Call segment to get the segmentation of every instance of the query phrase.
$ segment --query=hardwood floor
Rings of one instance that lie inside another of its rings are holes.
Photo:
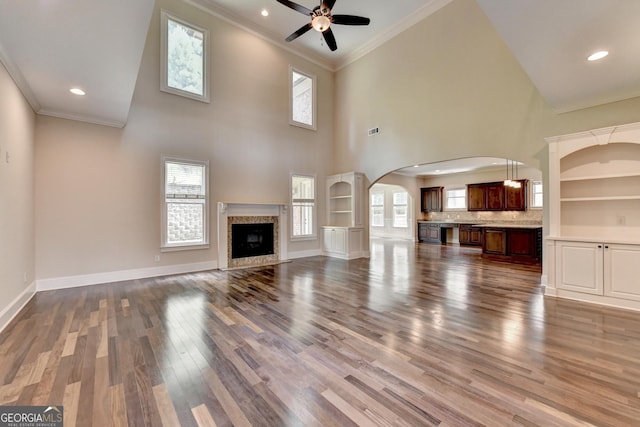
[[[0,405],[64,405],[65,426],[174,426],[421,425],[631,426],[640,424],[640,313],[542,297],[539,268],[502,264],[481,259],[478,249],[374,240],[370,259],[346,261],[321,257],[307,258],[276,266],[224,272],[215,271],[39,293],[0,335]]]

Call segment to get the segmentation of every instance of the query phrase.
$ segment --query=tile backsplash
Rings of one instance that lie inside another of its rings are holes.
[[[542,216],[543,212],[540,208],[535,210],[519,211],[480,211],[476,212],[462,211],[450,211],[440,212],[422,213],[422,220],[437,221],[453,220],[466,221],[499,222],[517,222],[533,224],[542,223]]]

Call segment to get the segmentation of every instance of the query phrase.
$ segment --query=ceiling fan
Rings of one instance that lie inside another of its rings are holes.
[[[348,25],[359,25],[361,26],[370,24],[370,19],[364,17],[349,15],[332,15],[332,8],[337,0],[321,0],[321,3],[312,10],[308,8],[288,0],[276,0],[280,3],[292,9],[310,17],[311,21],[287,37],[285,41],[291,42],[313,28],[317,31],[322,33],[325,40],[331,51],[335,51],[337,48],[335,37],[330,27],[331,24]]]

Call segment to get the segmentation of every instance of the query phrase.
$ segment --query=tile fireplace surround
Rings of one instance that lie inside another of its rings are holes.
[[[250,267],[274,264],[288,260],[287,242],[288,206],[283,204],[262,204],[217,202],[218,266],[221,270]],[[274,223],[274,254],[261,256],[231,259],[231,224],[240,224],[260,223]]]

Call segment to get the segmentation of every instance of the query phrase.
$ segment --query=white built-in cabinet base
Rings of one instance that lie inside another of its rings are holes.
[[[323,231],[322,235],[323,239],[323,253],[327,256],[345,259],[352,259],[366,257],[368,252],[364,247],[364,228],[360,227],[326,226],[322,226]]]
[[[597,240],[561,239],[547,238],[547,258],[554,271],[549,271],[553,278],[545,289],[545,294],[630,309],[640,310],[640,245],[610,242]]]

